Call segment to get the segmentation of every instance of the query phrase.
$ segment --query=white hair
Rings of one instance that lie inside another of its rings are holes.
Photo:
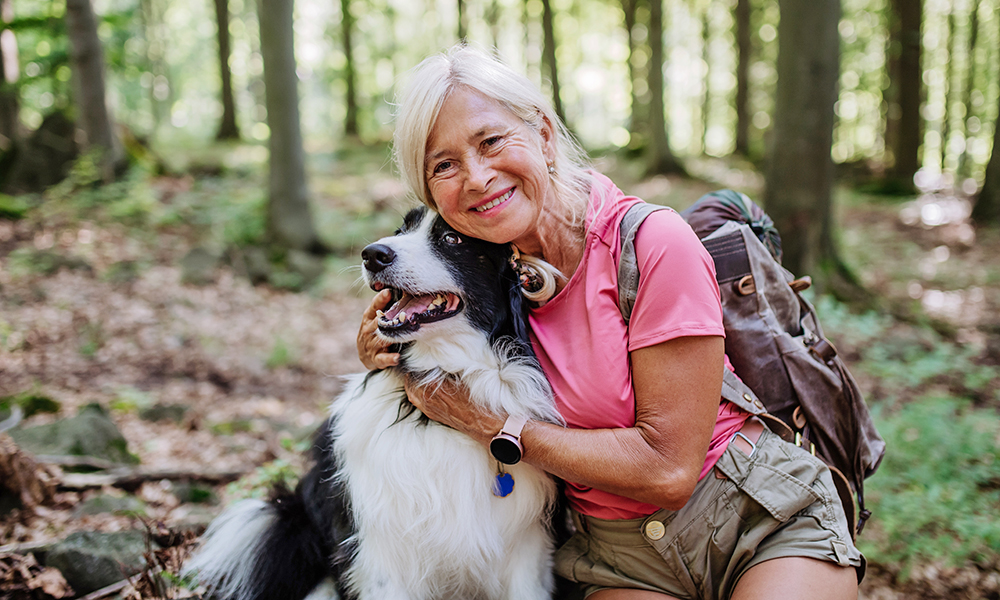
[[[465,44],[458,44],[446,52],[426,58],[410,72],[408,84],[397,98],[393,153],[396,166],[413,194],[429,208],[438,209],[427,185],[424,163],[427,141],[442,106],[453,90],[460,86],[467,87],[500,104],[540,134],[545,120],[551,123],[554,134],[553,145],[555,152],[550,180],[554,187],[556,199],[566,210],[567,225],[582,232],[591,185],[588,162],[585,154],[559,119],[537,86],[485,51]]]

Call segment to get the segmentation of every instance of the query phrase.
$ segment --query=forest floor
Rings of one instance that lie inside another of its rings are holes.
[[[320,229],[340,254],[326,261],[325,275],[305,290],[251,284],[225,246],[245,233],[265,186],[255,158],[217,171],[186,164],[175,175],[135,177],[103,205],[72,185],[34,200],[40,203],[18,220],[0,218],[0,399],[28,393],[56,401],[58,411],[31,416],[22,427],[72,416],[87,403],[101,403],[125,437],[143,472],[246,473],[238,482],[214,487],[215,504],[181,502],[174,481],[152,477],[132,492],[143,502],[142,518],[171,525],[203,522],[234,498],[260,492],[267,483],[297,472],[303,466],[302,451],[340,388],[340,376],[362,369],[354,347],[359,318],[372,293],[358,284],[357,252],[363,244],[391,231],[406,206],[400,188],[380,162],[342,156],[313,166],[312,187]],[[966,221],[966,201],[942,192],[894,202],[844,192],[838,194],[844,256],[866,285],[883,299],[885,310],[854,317],[839,305],[823,301],[828,332],[852,367],[870,403],[885,407],[882,414],[928,388],[964,398],[976,409],[996,413],[1000,405],[1000,230],[974,230]],[[1000,589],[996,554],[989,550],[958,564],[920,555],[905,566],[873,563],[863,589],[864,599],[996,597]],[[126,495],[120,488],[60,491],[54,503],[29,516],[16,512],[0,520],[0,547],[10,549],[57,539],[77,530],[111,531],[137,527],[137,515],[78,515],[79,503],[97,494]],[[753,172],[710,160],[696,170],[706,181],[635,177],[627,165],[603,163],[627,192],[682,208],[705,192],[725,186],[753,192],[761,183]],[[204,247],[223,258],[201,283],[187,283],[182,263],[194,247]],[[915,380],[904,366],[931,356],[942,343],[953,349],[940,369]],[[876,545],[893,543],[878,524],[879,512],[866,534]],[[153,407],[179,407],[174,419],[151,420]],[[890,349],[880,364],[865,351],[874,346]],[[895,372],[891,348],[902,349]],[[904,349],[924,349],[911,357]]]

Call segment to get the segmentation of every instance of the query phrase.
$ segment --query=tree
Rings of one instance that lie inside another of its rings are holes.
[[[232,72],[229,63],[231,53],[230,46],[229,17],[228,0],[214,0],[218,29],[218,53],[221,77],[221,99],[223,107],[223,113],[216,139],[221,140],[232,140],[239,139],[240,135],[236,120],[236,111],[232,83]]]
[[[751,0],[737,0],[735,12],[737,55],[736,78],[737,84],[735,102],[736,123],[735,146],[735,153],[744,156],[749,156],[749,132],[750,126],[749,103],[749,76],[752,50],[751,35]]]
[[[18,76],[18,72],[8,72],[7,64],[17,65],[17,49],[15,33],[6,26],[13,19],[12,0],[0,0],[0,152],[5,152],[13,148],[19,141],[19,121],[18,117],[19,105],[17,94],[14,86]]]
[[[648,90],[648,86],[640,71],[636,66],[639,43],[636,30],[637,16],[640,0],[622,0],[623,13],[628,45],[628,55],[627,62],[631,92],[631,106],[629,124],[630,137],[633,142],[632,147],[641,146],[646,136],[646,128],[648,103],[644,101],[646,94],[640,93],[640,89]]]
[[[84,140],[83,148],[98,152],[97,160],[102,178],[105,182],[113,180],[117,172],[125,167],[125,157],[121,143],[113,128],[113,121],[106,103],[105,92],[105,70],[102,48],[97,29],[97,21],[89,0],[67,0],[65,14],[75,90],[75,100],[79,115],[79,121]]]
[[[919,154],[922,137],[922,120],[920,110],[922,96],[921,43],[922,0],[890,0],[890,45],[888,53],[889,87],[886,94],[887,112],[885,139],[889,168],[886,185],[908,192],[914,188],[913,177],[920,166]]]
[[[457,26],[457,36],[459,41],[465,40],[467,35],[467,19],[465,7],[465,0],[457,0],[458,25]]]
[[[968,133],[970,121],[973,117],[972,93],[977,67],[977,47],[979,23],[978,17],[980,0],[973,0],[972,6],[970,10],[970,31],[967,48],[968,66],[965,78],[962,83],[962,100],[965,110],[963,131]],[[967,177],[969,168],[969,145],[967,142],[960,156],[957,171],[959,177]]]
[[[650,25],[649,30],[650,60],[648,80],[651,96],[649,121],[650,139],[647,170],[648,174],[679,174],[686,175],[686,171],[671,151],[666,128],[665,85],[663,71],[664,66],[663,21],[663,0],[650,0]]]
[[[556,58],[556,40],[554,30],[554,18],[550,0],[542,0],[543,9],[542,22],[544,39],[543,48],[543,62],[548,71],[553,98],[553,107],[560,120],[565,124],[566,120],[560,96],[560,88]]]
[[[981,225],[1000,225],[1000,126],[1000,116],[994,126],[994,133],[992,153],[986,168],[983,186],[973,207],[971,217],[974,222]]]
[[[779,0],[780,18],[778,36],[777,81],[772,145],[766,179],[765,206],[782,236],[784,266],[796,275],[811,274],[821,290],[829,290],[842,297],[847,295],[845,283],[854,283],[837,257],[833,240],[832,191],[834,168],[831,153],[839,71],[839,41],[838,25],[841,15],[840,0]]]
[[[346,110],[344,135],[356,137],[359,133],[358,124],[358,113],[355,65],[353,51],[352,35],[354,27],[354,19],[350,8],[351,0],[341,0],[341,8],[342,16],[341,21],[343,50],[345,57]]]
[[[258,17],[265,89],[265,102],[269,131],[269,196],[267,206],[267,230],[271,242],[282,247],[319,253],[323,248],[314,230],[308,195],[298,101],[298,82],[294,53],[293,0],[258,0]]]

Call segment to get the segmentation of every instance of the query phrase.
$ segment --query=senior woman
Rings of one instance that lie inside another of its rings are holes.
[[[513,246],[524,256],[540,259],[556,270],[548,290],[529,312],[532,342],[568,427],[530,421],[522,428],[523,459],[564,480],[577,531],[554,557],[558,574],[583,584],[590,600],[677,598],[855,599],[862,558],[854,546],[829,473],[819,460],[779,438],[739,408],[720,398],[724,357],[724,332],[713,262],[692,231],[674,211],[654,212],[640,228],[635,241],[641,280],[630,324],[624,323],[617,305],[616,269],[619,219],[638,199],[625,196],[608,178],[587,168],[584,157],[535,85],[480,50],[459,46],[418,65],[398,107],[395,140],[396,164],[413,192],[460,233]],[[459,383],[431,389],[407,386],[409,398],[424,414],[488,446],[508,417],[473,409]],[[390,297],[383,290],[364,314],[358,338],[359,357],[368,369],[391,367],[399,358],[375,336],[376,310],[384,308]],[[733,477],[755,471],[757,476]]]

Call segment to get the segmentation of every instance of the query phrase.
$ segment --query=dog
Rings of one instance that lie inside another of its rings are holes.
[[[425,418],[407,399],[403,385],[407,375],[428,386],[454,378],[468,390],[471,401],[501,416],[514,414],[561,424],[548,384],[528,341],[525,309],[509,247],[463,236],[432,211],[420,207],[409,212],[397,233],[366,247],[362,252],[364,279],[373,290],[392,289],[393,304],[378,316],[378,335],[398,346],[401,355],[398,367],[349,376],[312,448],[315,465],[294,490],[275,493],[270,501],[246,500],[238,502],[213,521],[183,572],[207,587],[214,597],[241,600],[338,598],[342,600],[441,599],[542,599],[551,597],[553,536],[550,521],[557,493],[553,478],[524,462],[502,466],[484,447],[463,434]],[[495,486],[505,472],[513,477],[515,487],[507,497]]]

